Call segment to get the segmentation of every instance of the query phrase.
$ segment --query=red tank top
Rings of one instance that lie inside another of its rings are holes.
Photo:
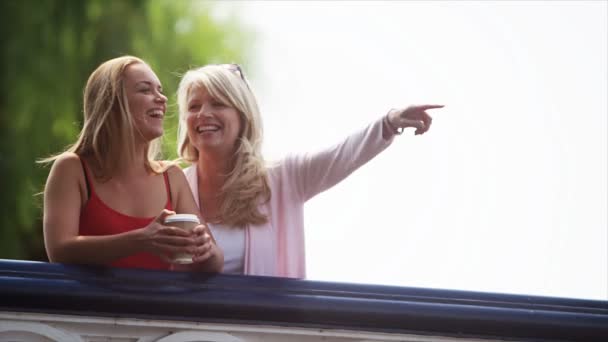
[[[85,176],[85,180],[89,194],[89,198],[81,212],[80,217],[79,235],[95,236],[116,234],[125,232],[144,227],[151,223],[155,218],[145,218],[129,216],[121,213],[111,208],[102,201],[97,195],[92,184],[89,171],[85,162],[81,158]],[[132,268],[158,269],[165,270],[169,269],[169,264],[165,262],[159,257],[150,253],[138,253],[127,257],[119,259],[109,263],[110,266]],[[167,172],[163,172],[168,199],[165,208],[172,211],[170,185]]]

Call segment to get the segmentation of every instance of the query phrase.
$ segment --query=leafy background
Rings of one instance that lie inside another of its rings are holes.
[[[74,142],[82,124],[82,93],[88,76],[103,61],[126,54],[138,56],[148,62],[156,72],[169,96],[169,107],[165,130],[163,154],[168,159],[176,157],[175,149],[177,114],[174,95],[179,81],[179,75],[191,67],[218,62],[242,62],[247,60],[246,53],[254,43],[254,36],[241,25],[235,16],[218,16],[216,2],[183,0],[9,0],[0,2],[0,36],[2,40],[2,49],[0,53],[0,192],[0,258],[34,260],[47,260],[43,245],[42,226],[42,191],[50,167],[37,164],[36,160],[60,152]]]

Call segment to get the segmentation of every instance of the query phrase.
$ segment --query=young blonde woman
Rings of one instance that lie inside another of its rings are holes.
[[[53,163],[44,191],[44,214],[43,225],[46,251],[51,262],[92,264],[153,269],[166,269],[175,268],[217,272],[222,270],[224,256],[205,225],[199,225],[191,232],[162,224],[165,217],[176,212],[200,215],[182,171],[172,164],[154,160],[159,151],[159,139],[163,133],[163,123],[167,100],[157,76],[143,60],[129,55],[103,62],[91,75],[84,90],[84,124],[77,140],[67,151],[43,161]],[[194,264],[173,268],[169,261],[174,253],[192,253]]]
[[[340,143],[317,153],[290,156],[271,166],[266,166],[260,151],[262,140],[262,124],[256,100],[239,66],[234,64],[206,66],[188,71],[183,77],[178,88],[178,102],[180,117],[178,129],[178,154],[193,165],[184,170],[187,179],[203,216],[224,252],[225,260],[224,272],[230,273],[305,278],[305,264],[303,207],[305,202],[317,194],[335,185],[390,145],[394,136],[407,127],[416,127],[416,134],[423,134],[430,128],[431,118],[425,110],[443,107],[437,105],[413,106],[400,110],[393,110],[361,130],[349,136]]]

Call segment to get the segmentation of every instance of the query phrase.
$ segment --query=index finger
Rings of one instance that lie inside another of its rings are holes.
[[[164,224],[162,229],[161,227],[161,233],[169,235],[186,237],[190,236],[190,232],[184,229],[178,227],[170,226],[164,226]]]
[[[426,104],[428,105],[421,105],[417,106],[418,108],[424,111],[424,110],[433,109],[443,108],[445,106],[443,105],[430,105]]]

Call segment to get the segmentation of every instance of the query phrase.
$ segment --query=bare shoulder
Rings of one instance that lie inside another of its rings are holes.
[[[49,194],[64,196],[68,193],[76,193],[82,190],[85,184],[84,175],[80,158],[77,154],[70,152],[64,152],[54,160],[45,185],[45,196]]]
[[[200,216],[198,209],[189,184],[183,171],[175,162],[173,165],[169,166],[166,170],[171,185],[171,189],[173,200],[174,210],[181,213],[194,213]]]
[[[167,172],[170,177],[185,178],[183,171],[179,166],[178,164],[174,163],[173,163],[169,166],[168,166],[166,170]]]
[[[50,176],[61,177],[67,176],[68,177],[73,177],[81,174],[82,166],[80,157],[76,154],[72,152],[64,152],[55,159],[51,168]]]
[[[169,177],[169,179],[172,185],[174,184],[177,186],[182,187],[187,187],[187,181],[183,171],[182,170],[179,166],[179,165],[175,163],[171,163],[171,165],[167,167],[166,171]]]

